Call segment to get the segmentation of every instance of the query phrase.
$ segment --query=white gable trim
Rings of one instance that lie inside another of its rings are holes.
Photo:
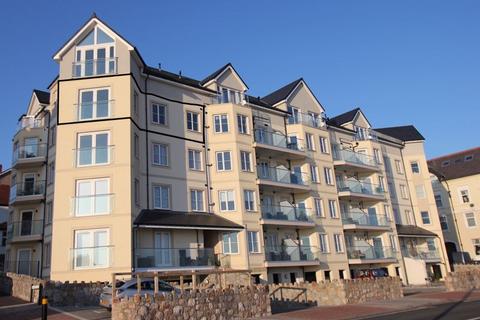
[[[325,110],[323,107],[316,98],[311,91],[304,81],[305,80],[301,80],[297,85],[290,93],[285,100],[285,101],[289,100],[291,96],[295,93],[300,86],[301,85],[303,84],[303,88],[306,89],[307,93],[311,98],[320,110],[321,112],[325,112]],[[280,102],[276,104],[277,106]]]
[[[240,77],[233,67],[229,65],[228,67],[227,67],[214,78],[210,80],[202,86],[207,86],[214,82],[216,82],[226,71],[230,70],[237,80],[239,82],[240,82],[243,87],[243,90],[246,91],[248,90],[248,86],[245,83]]]
[[[110,28],[97,18],[93,17],[61,48],[54,56],[53,59],[57,61],[61,60],[62,56],[73,46],[78,38],[84,36],[97,25],[108,35],[113,38],[125,44],[129,50],[134,50],[134,48],[118,34],[116,33]]]

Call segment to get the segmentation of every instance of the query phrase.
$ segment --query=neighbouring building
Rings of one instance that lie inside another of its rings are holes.
[[[480,262],[480,147],[475,148],[441,156],[428,161],[428,165],[432,174],[431,177],[435,200],[438,209],[441,225],[446,243],[445,244],[449,260],[451,264],[457,263]]]
[[[303,79],[298,79],[263,97],[250,96],[247,84],[231,64],[227,64],[200,81],[146,65],[137,48],[94,15],[53,56],[59,67],[59,76],[48,86],[48,92],[34,90],[26,115],[20,119],[20,128],[14,137],[10,224],[14,233],[7,247],[14,271],[59,280],[109,280],[112,272],[217,268],[251,269],[257,281],[274,283],[391,275],[398,275],[407,283],[424,283],[427,277],[443,278],[449,268],[423,147],[424,139],[413,126],[374,129],[359,108],[335,117],[326,118],[325,110]],[[23,221],[30,221],[32,228],[27,230]]]
[[[10,177],[11,171],[10,169],[2,171],[3,169],[2,165],[0,165],[0,271],[4,271],[5,263],[6,248],[7,232],[7,223],[9,208],[9,200],[10,182],[11,178]]]

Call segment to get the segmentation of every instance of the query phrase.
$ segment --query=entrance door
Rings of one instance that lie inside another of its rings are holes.
[[[379,259],[384,258],[384,254],[383,250],[382,239],[380,238],[373,238],[374,250],[375,258]]]
[[[30,275],[31,269],[31,250],[29,249],[19,249],[17,253],[17,273],[19,274],[23,274]]]
[[[32,234],[33,222],[33,212],[31,211],[23,211],[21,214],[20,236],[27,236]]]
[[[171,249],[170,232],[155,232],[155,266],[158,267],[170,266],[172,264],[171,253]]]

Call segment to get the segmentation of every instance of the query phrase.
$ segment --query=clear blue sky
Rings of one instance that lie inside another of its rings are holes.
[[[9,168],[11,160],[11,140],[18,116],[25,111],[33,88],[44,89],[56,75],[59,66],[51,59],[54,52],[95,12],[137,47],[148,64],[156,66],[160,61],[165,69],[176,72],[181,69],[184,75],[201,78],[228,62],[232,62],[250,88],[250,94],[261,96],[299,77],[304,77],[326,109],[327,115],[333,116],[358,106],[362,108],[373,125],[377,127],[414,124],[427,139],[427,155],[431,157],[479,145],[480,91],[480,1],[366,1],[179,1],[49,1],[9,1],[3,4],[0,13],[0,33],[2,44],[0,64],[1,78],[0,162]]]

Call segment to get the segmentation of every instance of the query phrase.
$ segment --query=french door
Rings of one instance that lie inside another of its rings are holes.
[[[167,232],[155,232],[155,266],[159,267],[172,266],[172,259],[171,236],[170,232],[166,231]]]

